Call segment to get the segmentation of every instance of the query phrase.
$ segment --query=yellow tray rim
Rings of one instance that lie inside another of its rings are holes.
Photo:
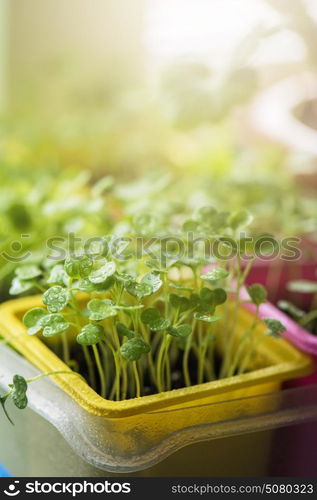
[[[111,418],[123,418],[134,415],[147,413],[157,410],[167,409],[172,406],[195,401],[204,398],[234,391],[252,386],[279,382],[305,375],[311,372],[313,368],[313,363],[311,357],[299,351],[285,339],[278,339],[279,346],[285,353],[285,357],[291,356],[293,360],[279,363],[247,373],[223,379],[165,392],[117,402],[107,400],[98,395],[86,382],[74,374],[75,380],[72,376],[65,374],[59,374],[51,377],[57,384],[80,405],[91,414]],[[62,370],[70,370],[59,357],[54,354],[39,338],[26,335],[26,329],[17,316],[31,308],[41,306],[41,296],[32,296],[8,301],[0,305],[0,334],[29,361],[37,368],[43,372]],[[250,312],[241,307],[239,314],[248,317],[253,316]]]

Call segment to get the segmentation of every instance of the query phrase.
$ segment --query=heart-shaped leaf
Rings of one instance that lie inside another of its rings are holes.
[[[150,328],[151,330],[156,331],[161,331],[167,329],[170,325],[170,321],[166,319],[163,318],[160,313],[156,308],[148,308],[141,313],[141,319],[143,323],[147,324]]]
[[[228,270],[227,270],[223,268],[214,268],[210,270],[206,274],[200,275],[201,279],[212,282],[217,281],[224,278],[228,277],[229,273]]]
[[[65,260],[64,267],[66,272],[70,277],[79,279],[82,278],[86,278],[90,273],[93,267],[93,261],[89,256],[85,255],[81,255],[77,256],[71,256]]]
[[[279,338],[281,335],[286,329],[282,323],[278,320],[270,318],[263,318],[264,323],[265,323],[268,328],[266,332],[267,335],[275,338]]]
[[[128,293],[133,296],[140,300],[141,299],[152,294],[153,293],[153,289],[151,285],[147,283],[144,282],[138,283],[134,280],[129,281],[125,283],[125,288]]]
[[[102,293],[110,289],[114,285],[115,281],[114,277],[112,276],[108,278],[102,283],[93,283],[87,278],[74,282],[73,287],[74,288],[87,293],[96,292]]]
[[[28,329],[27,332],[29,335],[33,335],[37,333],[43,328],[43,324],[42,322],[44,318],[45,317],[49,314],[48,311],[43,308],[38,307],[30,310],[24,315],[23,319],[23,323],[26,327]]]
[[[211,323],[219,320],[221,317],[217,315],[210,315],[202,314],[198,312],[193,316],[197,319],[197,320],[206,322]]]
[[[16,276],[21,280],[30,280],[35,278],[41,275],[43,273],[42,272],[38,266],[34,265],[23,265],[25,266],[18,267],[15,272]]]
[[[89,311],[89,318],[94,321],[100,321],[117,315],[117,311],[113,303],[109,300],[93,299],[86,305]]]
[[[60,286],[53,286],[46,291],[43,296],[43,302],[51,313],[56,313],[64,309],[68,303],[69,299],[69,294],[68,290]]]
[[[202,301],[207,302],[214,302],[214,294],[213,290],[212,290],[208,288],[203,288],[200,290],[200,294],[199,294]]]
[[[70,326],[70,325],[64,318],[61,314],[52,313],[42,318],[41,322],[43,327],[44,327],[43,332],[44,337],[50,337],[61,334],[62,333],[66,331]]]
[[[227,298],[227,294],[225,290],[221,288],[217,288],[213,290],[214,296],[214,301],[215,305],[220,305],[226,302]]]
[[[35,283],[34,281],[21,280],[20,278],[16,277],[12,280],[11,286],[9,290],[10,295],[18,295],[30,290],[34,287]]]
[[[176,327],[169,327],[167,330],[169,334],[173,336],[178,338],[185,339],[191,334],[192,330],[191,325],[187,324],[183,324]]]
[[[26,394],[28,387],[26,380],[22,376],[18,375],[14,375],[12,384],[9,384],[9,386],[12,390],[12,394],[11,394],[14,405],[19,409],[24,409],[27,407],[28,401]]]
[[[170,294],[169,300],[172,307],[179,310],[179,312],[184,312],[189,309],[190,309],[190,303],[189,299],[180,295],[174,294]]]
[[[229,224],[233,229],[237,229],[242,226],[246,226],[250,224],[253,220],[253,216],[250,214],[245,210],[241,210],[232,214],[229,220]]]
[[[247,291],[252,301],[255,305],[259,306],[266,301],[267,296],[267,292],[264,287],[260,284],[254,284],[247,288]]]
[[[82,345],[92,345],[96,344],[101,341],[104,336],[105,332],[103,327],[100,325],[88,324],[83,327],[81,331],[77,336],[77,342]]]
[[[122,355],[126,360],[131,361],[136,361],[142,357],[142,355],[149,353],[151,349],[149,344],[146,343],[143,339],[139,337],[134,338],[130,339],[121,346],[120,351]]]
[[[148,273],[142,278],[141,283],[145,283],[151,286],[152,288],[152,293],[154,293],[160,289],[162,285],[162,282],[160,278],[160,273],[156,271],[151,271],[153,272]]]
[[[135,337],[135,332],[129,329],[122,323],[118,322],[117,324],[116,322],[116,327],[118,334],[126,337],[129,339],[131,339]]]
[[[69,286],[70,280],[70,278],[62,264],[57,264],[51,269],[50,274],[47,280],[47,284],[58,285],[63,287],[65,286]]]
[[[89,279],[92,283],[96,284],[103,283],[116,272],[116,264],[112,261],[108,262],[98,269],[94,271],[89,274]]]

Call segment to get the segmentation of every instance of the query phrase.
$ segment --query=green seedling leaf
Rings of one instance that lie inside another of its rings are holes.
[[[146,343],[143,339],[139,337],[134,338],[130,339],[121,346],[120,351],[122,355],[126,360],[131,361],[136,361],[140,359],[143,355],[149,353],[151,349],[150,345]]]
[[[141,314],[141,318],[142,322],[148,325],[151,330],[156,331],[161,331],[167,329],[170,325],[170,321],[166,319],[163,318],[158,310],[154,308],[149,308],[144,310]]]
[[[25,266],[18,267],[15,272],[16,275],[18,279],[23,280],[30,280],[35,278],[41,275],[43,273],[42,272],[38,266],[34,265],[23,265]]]
[[[218,321],[218,320],[222,318],[218,315],[209,315],[203,314],[199,312],[196,312],[194,315],[195,319],[206,322],[210,323]]]
[[[89,312],[89,319],[96,321],[100,321],[117,315],[117,311],[115,307],[111,301],[106,299],[104,300],[96,299],[92,299],[87,305]]]
[[[14,277],[12,281],[11,286],[9,290],[10,295],[17,295],[21,294],[30,290],[35,286],[35,282],[33,281],[24,281],[17,277]]]
[[[162,285],[162,282],[160,278],[160,273],[157,271],[153,271],[149,273],[148,273],[142,278],[141,283],[144,283],[151,286],[152,288],[152,293],[154,293],[160,289]]]
[[[247,291],[250,297],[252,302],[257,306],[259,306],[266,301],[267,297],[267,292],[265,288],[260,284],[254,284],[247,288]]]
[[[198,222],[193,219],[187,219],[189,220],[185,221],[182,227],[183,232],[197,232],[199,228],[199,222]]]
[[[120,282],[124,284],[130,282],[130,281],[134,281],[134,277],[127,273],[120,273],[116,272],[114,276]]]
[[[125,283],[125,288],[127,292],[131,295],[135,297],[139,300],[147,296],[152,295],[153,291],[153,289],[151,285],[147,283],[144,282],[138,283],[134,280],[129,281]]]
[[[216,212],[216,211],[208,217],[201,217],[201,223],[204,228],[206,232],[210,233],[210,231],[215,232],[217,232],[226,228],[227,228],[228,224],[228,220],[230,216],[230,212]]]
[[[286,312],[296,319],[299,319],[305,316],[305,312],[297,307],[289,301],[282,300],[278,302],[278,307],[282,310]]]
[[[103,283],[116,272],[116,264],[113,262],[108,262],[105,264],[100,268],[96,270],[89,274],[89,279],[92,283],[97,284]]]
[[[171,306],[176,309],[179,309],[179,312],[184,312],[190,309],[190,300],[187,298],[186,297],[175,294],[170,294],[169,298]]]
[[[279,338],[281,335],[286,329],[282,323],[278,320],[270,318],[263,318],[264,323],[267,325],[268,329],[266,333],[266,334],[275,338]]]
[[[212,302],[213,304],[214,298],[214,294],[213,290],[212,290],[208,288],[202,288],[200,291],[200,299],[205,302]]]
[[[295,280],[288,283],[287,287],[289,291],[296,292],[305,293],[316,294],[317,292],[317,282],[315,282],[307,280]]]
[[[57,264],[51,269],[50,274],[47,280],[47,284],[58,285],[64,287],[68,287],[70,283],[70,278],[68,274],[66,272],[63,265],[61,264]]]
[[[116,325],[116,327],[118,334],[126,337],[129,339],[131,339],[135,337],[135,332],[127,328],[123,323],[117,322]]]
[[[79,334],[78,334],[76,339],[79,344],[83,345],[87,345],[91,346],[96,344],[102,340],[105,334],[104,328],[100,325],[89,324],[84,326]]]
[[[189,302],[189,309],[195,310],[201,303],[201,299],[199,295],[197,293],[193,293],[190,297]]]
[[[13,203],[8,209],[6,213],[9,219],[16,229],[25,232],[26,229],[31,227],[32,223],[32,218],[30,213],[28,209],[25,204],[19,203]]]
[[[51,313],[56,313],[63,310],[67,305],[70,297],[68,290],[60,286],[53,286],[46,291],[43,295],[43,302]]]
[[[14,405],[19,409],[24,409],[27,407],[28,401],[26,394],[28,387],[26,380],[22,376],[18,375],[14,375],[13,379],[13,383],[8,386],[12,389],[12,391],[11,395]]]
[[[110,289],[111,289],[115,282],[115,278],[112,276],[108,278],[103,283],[99,283],[97,284],[93,283],[87,278],[74,282],[73,287],[75,289],[77,289],[84,292],[89,293],[93,292],[102,293]]]
[[[45,317],[49,314],[48,311],[43,308],[38,307],[30,310],[25,314],[23,318],[23,322],[24,326],[28,329],[27,332],[29,335],[33,335],[39,332],[43,328],[43,324],[42,322]]]
[[[141,321],[146,324],[150,324],[152,322],[156,321],[161,318],[161,315],[158,309],[154,308],[148,308],[141,312]]]
[[[191,334],[192,330],[191,325],[187,324],[183,324],[176,327],[169,327],[167,330],[168,333],[173,336],[181,339],[185,339]]]
[[[229,219],[229,224],[231,228],[235,230],[241,227],[245,227],[250,224],[253,220],[253,216],[250,214],[245,210],[243,210],[233,213]]]
[[[216,268],[209,270],[206,274],[200,275],[201,279],[208,281],[213,282],[217,281],[221,279],[227,278],[229,274],[228,270],[227,270],[223,268]]]
[[[43,317],[41,321],[43,328],[43,337],[51,337],[60,334],[64,332],[70,327],[70,323],[67,322],[61,314],[54,313]]]
[[[215,305],[220,305],[226,302],[227,298],[227,294],[225,290],[221,288],[217,288],[213,290],[214,294],[214,299]]]
[[[217,210],[212,206],[203,206],[205,207],[201,207],[198,212],[199,218],[199,219],[204,221],[204,220],[208,219],[209,220],[213,220],[213,219],[217,214]]]
[[[71,278],[75,278],[79,279],[88,277],[92,270],[93,266],[93,260],[89,256],[85,255],[78,256],[72,256],[66,259],[64,265],[65,271]]]

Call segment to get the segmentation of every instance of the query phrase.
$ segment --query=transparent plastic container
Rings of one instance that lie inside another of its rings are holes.
[[[23,411],[16,409],[9,401],[8,410],[15,423],[14,427],[2,416],[0,430],[0,461],[12,475],[26,477],[104,477],[121,474],[145,476],[232,476],[259,477],[263,476],[297,474],[303,468],[298,460],[305,449],[306,456],[315,452],[317,436],[306,435],[307,440],[298,443],[293,430],[304,430],[310,426],[317,426],[317,385],[285,390],[273,393],[250,397],[203,406],[195,406],[197,410],[206,412],[209,407],[209,421],[195,427],[187,426],[169,434],[163,440],[158,436],[142,452],[130,449],[123,455],[118,452],[115,445],[116,435],[109,430],[103,431],[105,423],[101,417],[90,415],[50,379],[43,379],[29,386],[29,408]],[[30,378],[38,373],[34,367],[9,348],[0,346],[1,388],[5,389],[12,378],[12,373],[21,373]],[[223,413],[225,407],[232,417],[215,420],[211,416],[220,409]],[[179,410],[169,410],[168,415],[171,420],[178,419]],[[143,439],[140,421],[139,441]],[[138,435],[138,425],[132,431]],[[310,471],[316,462],[312,462]],[[146,415],[141,418],[152,418]]]
[[[282,382],[291,378],[303,375],[311,370],[311,360],[283,339],[276,340],[265,336],[253,361],[252,371],[238,376],[154,395],[120,402],[105,401],[75,375],[59,375],[52,377],[57,384],[46,378],[29,385],[29,395],[30,411],[22,412],[14,409],[14,417],[19,421],[12,431],[8,423],[1,427],[1,441],[0,460],[13,474],[12,465],[20,463],[20,475],[39,475],[39,470],[45,469],[44,475],[58,475],[57,466],[68,473],[81,471],[81,475],[105,475],[104,471],[111,473],[133,473],[144,470],[141,475],[166,475],[179,473],[179,464],[183,462],[185,475],[196,474],[193,470],[193,462],[199,471],[205,470],[203,463],[212,471],[219,471],[220,457],[227,461],[227,470],[231,470],[233,475],[244,475],[245,448],[259,450],[252,460],[254,476],[267,474],[271,444],[271,428],[278,424],[280,408],[283,404],[283,395],[279,390]],[[7,347],[0,347],[1,384],[6,388],[15,373],[28,377],[37,373],[35,366],[44,371],[66,369],[64,363],[37,338],[27,336],[21,318],[26,309],[40,304],[37,297],[8,302],[0,307],[0,323],[1,331],[14,347],[23,354],[24,358]],[[241,308],[238,320],[237,341],[252,321],[251,313]],[[189,444],[213,440],[210,447],[205,443],[195,446],[196,453]],[[255,335],[263,334],[264,325],[259,325]],[[47,463],[52,464],[49,471],[44,468]],[[53,432],[51,423],[60,433]],[[40,455],[44,448],[46,459]],[[35,415],[41,416],[40,422]]]

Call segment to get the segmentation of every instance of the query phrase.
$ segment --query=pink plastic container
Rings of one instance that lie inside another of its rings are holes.
[[[313,335],[302,327],[272,304],[267,302],[260,306],[260,317],[263,318],[268,317],[277,319],[285,326],[286,330],[283,334],[283,336],[299,349],[311,355],[315,361],[316,369],[313,373],[307,376],[290,381],[287,383],[287,387],[296,387],[313,383],[317,383],[317,337]],[[255,308],[254,304],[247,303],[245,306],[248,310],[254,312]],[[243,292],[242,298],[247,296],[246,292]]]
[[[278,467],[273,471],[273,475],[282,476],[286,475],[293,476],[307,477],[307,471],[315,471],[316,455],[314,446],[308,446],[307,443],[317,443],[317,429],[316,422],[308,423],[306,425],[282,428],[275,431],[274,436],[274,440],[278,450],[280,442],[285,444],[283,449],[284,456]],[[284,384],[284,388],[292,388],[309,385],[317,383],[317,337],[308,332],[273,305],[269,303],[265,303],[260,306],[260,318],[269,317],[277,319],[285,326],[286,330],[283,334],[283,336],[301,350],[313,356],[316,368],[314,372],[310,375],[289,381]],[[255,310],[254,304],[247,303],[245,306],[250,312]],[[242,298],[247,297],[247,292],[243,291]],[[274,462],[275,457],[272,456],[271,461]]]
[[[287,289],[287,283],[293,280],[317,280],[317,242],[306,239],[303,239],[300,246],[302,253],[302,258],[297,261],[289,261],[278,258],[271,260],[258,259],[253,264],[246,281],[247,284],[259,283],[266,287],[268,294],[268,298],[270,302],[275,303],[281,300],[288,300],[307,311],[310,309],[313,298],[313,294],[307,294],[292,292]]]

